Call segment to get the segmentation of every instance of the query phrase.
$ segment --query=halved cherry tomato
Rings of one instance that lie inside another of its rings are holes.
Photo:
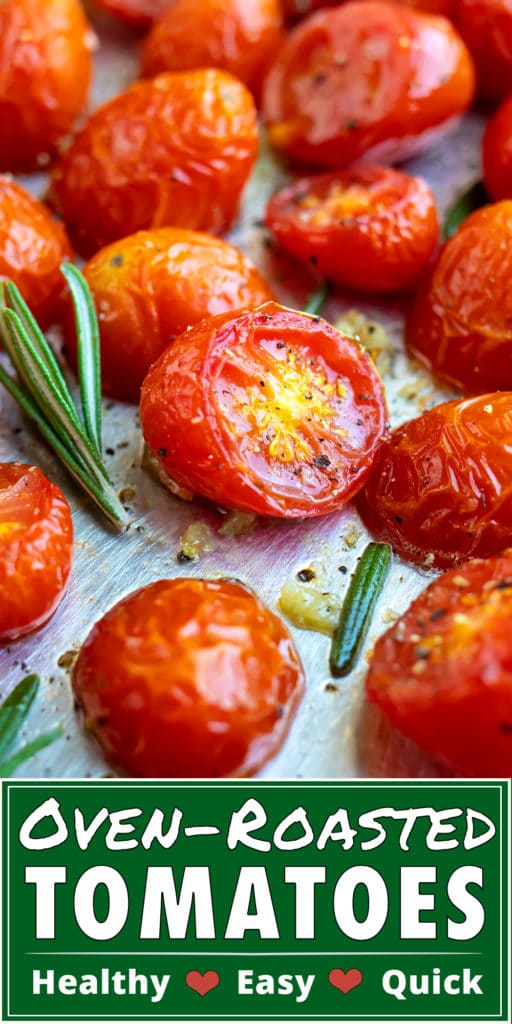
[[[499,392],[480,397],[443,403],[396,429],[381,448],[368,484],[357,501],[364,520],[375,537],[388,541],[404,558],[428,567],[444,568],[459,564],[473,557],[495,555],[512,542],[512,392]]]
[[[496,100],[503,98],[512,90],[512,5],[511,0],[455,0],[455,22],[475,62],[477,73],[478,90],[481,95]]]
[[[319,274],[339,283],[371,292],[396,290],[410,285],[429,261],[437,244],[439,231],[434,197],[425,182],[392,169],[367,167],[344,172],[335,172],[302,179],[279,192],[271,199],[266,211],[266,222],[281,246],[312,266]]]
[[[483,162],[485,186],[490,196],[495,200],[512,198],[512,97],[508,97],[490,119],[487,124],[483,139]]]
[[[367,478],[385,429],[386,411],[381,383],[366,353],[325,322],[269,302],[257,310],[226,314],[204,321],[180,336],[151,369],[141,391],[141,422],[148,445],[176,484],[226,507],[233,507],[259,514],[286,517],[321,516],[341,506],[357,492]]]
[[[92,71],[91,54],[93,39],[80,3],[76,0],[4,0],[0,5],[0,169],[15,171],[32,170],[55,153],[57,142],[69,131],[87,99]]]
[[[71,569],[73,540],[73,529],[70,509],[63,494],[37,467],[14,463],[1,463],[0,468],[0,641],[14,640],[41,627],[55,611],[64,593]]]
[[[407,323],[407,342],[409,349],[440,377],[466,392],[479,393],[504,388],[512,388],[512,293],[510,287],[512,256],[510,241],[512,234],[512,201],[506,201],[476,210],[446,244],[428,280],[417,296]]]
[[[102,391],[120,400],[138,402],[142,383],[151,365],[177,336],[202,319],[222,312],[260,305],[273,297],[270,288],[254,265],[235,247],[210,235],[177,228],[163,228],[132,235],[101,250],[86,265],[83,272],[92,292],[99,319],[102,363]],[[71,363],[76,369],[76,339],[73,314],[68,305],[65,320],[65,336]]]
[[[469,106],[474,92],[474,71],[468,51],[451,23],[444,19],[414,11],[386,0],[355,0],[332,10],[320,11],[306,19],[293,30],[279,52],[266,80],[263,99],[263,113],[271,143],[291,157],[305,163],[329,166],[346,166],[364,156],[367,162],[391,162],[411,154],[431,143],[433,130],[442,130]]]
[[[239,582],[176,579],[158,581],[124,598],[97,623],[84,644],[74,670],[73,687],[85,714],[86,727],[96,736],[108,758],[131,775],[156,777],[212,777],[253,774],[282,745],[305,686],[302,668],[286,626]]]
[[[223,68],[245,82],[252,91],[259,93],[262,77],[269,66],[283,38],[281,10],[279,0],[174,0],[170,8],[154,26],[144,43],[142,51],[142,75],[151,77],[165,71],[175,71],[205,67]]]
[[[512,650],[510,640],[510,624],[512,616],[512,554],[510,550],[495,558],[470,562],[461,570],[453,569],[435,581],[412,604],[408,610],[376,644],[366,683],[367,698],[379,706],[394,726],[415,742],[430,756],[443,763],[457,776],[486,776],[509,777],[512,773]]]
[[[251,94],[241,82],[225,72],[213,68],[196,71],[161,75],[149,81],[137,83],[98,109],[54,170],[52,178],[51,200],[62,215],[79,250],[89,256],[102,246],[141,229],[171,225],[220,233],[227,229],[237,212],[240,196],[257,154],[258,140],[256,111]]]
[[[58,314],[65,281],[59,271],[60,263],[71,257],[71,246],[63,228],[40,202],[19,185],[7,177],[0,177],[0,281],[11,279],[19,288],[39,323],[44,329],[55,320]]]
[[[111,15],[127,23],[139,28],[147,28],[168,9],[173,0],[94,0],[94,5]]]

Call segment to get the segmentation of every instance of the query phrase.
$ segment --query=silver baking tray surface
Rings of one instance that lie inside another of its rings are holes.
[[[246,534],[229,538],[218,534],[224,518],[215,509],[174,499],[141,465],[142,442],[136,407],[104,401],[104,442],[107,463],[118,491],[123,491],[134,522],[126,536],[114,535],[103,523],[3,390],[0,396],[0,461],[22,461],[36,464],[65,491],[73,511],[76,542],[73,574],[68,591],[58,612],[42,631],[0,650],[0,697],[4,697],[28,671],[41,675],[41,691],[22,736],[26,740],[61,723],[64,736],[17,770],[18,777],[98,777],[112,773],[94,742],[87,737],[74,710],[69,675],[73,658],[94,622],[125,594],[156,579],[176,576],[237,577],[246,582],[274,609],[282,585],[314,562],[325,574],[323,589],[342,595],[349,578],[338,571],[341,564],[351,572],[369,538],[352,505],[322,519],[299,522],[261,522]],[[440,770],[387,727],[377,712],[364,705],[363,684],[368,650],[393,619],[429,581],[429,577],[396,560],[377,608],[367,648],[357,668],[348,679],[334,682],[328,672],[329,639],[321,634],[292,629],[307,675],[307,692],[283,750],[261,773],[262,777],[304,778],[437,776]],[[325,317],[332,321],[351,308],[384,323],[395,348],[391,368],[384,378],[393,427],[450,396],[404,356],[402,342],[402,309],[393,302],[375,304],[340,290],[325,309]],[[300,307],[313,283],[306,279],[290,287],[290,275],[269,250],[260,221],[267,197],[286,179],[284,170],[263,147],[262,156],[247,188],[239,222],[229,237],[265,271],[281,302]],[[407,171],[424,176],[436,194],[440,219],[453,200],[479,178],[479,154],[482,118],[471,113],[430,153],[407,164]],[[130,32],[106,22],[95,22],[98,39],[93,107],[127,86],[137,76],[137,40]],[[215,548],[197,562],[184,565],[177,561],[181,535],[190,523],[205,522],[214,532]],[[40,197],[45,193],[45,175],[20,176],[20,182]]]

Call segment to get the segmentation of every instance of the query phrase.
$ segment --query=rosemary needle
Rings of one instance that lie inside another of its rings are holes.
[[[331,286],[326,280],[320,284],[310,296],[303,310],[304,313],[314,316],[317,316],[321,313],[324,306],[328,300],[331,293]]]
[[[39,688],[40,682],[39,677],[34,674],[26,677],[19,683],[0,706],[0,760],[0,778],[4,778],[10,775],[19,765],[62,735],[62,729],[57,727],[50,731],[37,737],[25,745],[9,757],[6,756],[17,736],[22,725],[29,713]]]
[[[392,557],[391,548],[386,544],[369,543],[361,557],[342,606],[338,625],[333,637],[330,658],[331,674],[335,677],[346,676],[351,670],[368,632],[374,608],[382,589],[391,565]]]

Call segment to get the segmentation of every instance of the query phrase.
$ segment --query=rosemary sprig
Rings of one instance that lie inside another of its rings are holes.
[[[34,739],[17,751],[10,757],[5,757],[15,740],[22,725],[29,713],[40,685],[40,681],[38,675],[29,675],[22,680],[9,695],[0,707],[0,760],[0,777],[8,777],[19,765],[62,735],[62,729],[58,727]]]
[[[443,227],[443,236],[445,240],[450,238],[469,215],[477,209],[489,203],[490,201],[482,182],[478,181],[463,194],[459,196],[448,210],[445,219]]]
[[[303,312],[313,316],[318,316],[321,312],[331,293],[331,285],[326,281],[322,281],[311,295],[303,309]]]
[[[390,546],[386,544],[370,543],[363,553],[351,582],[341,610],[338,625],[333,637],[330,658],[330,670],[334,677],[346,676],[352,669],[358,654],[367,635],[375,606],[391,566],[392,554]]]
[[[75,322],[79,355],[79,377],[82,419],[79,414],[70,391],[52,350],[16,286],[10,281],[0,291],[0,337],[18,376],[19,384],[0,366],[0,381],[32,420],[75,479],[115,526],[121,530],[127,529],[128,521],[102,461],[101,442],[100,356],[96,315],[88,286],[80,271],[68,264],[63,264],[62,271],[71,288],[75,311]]]

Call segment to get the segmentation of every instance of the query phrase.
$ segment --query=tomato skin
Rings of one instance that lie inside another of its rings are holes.
[[[309,164],[325,166],[347,166],[362,158],[371,163],[393,162],[430,145],[432,132],[443,129],[470,105],[474,90],[474,70],[468,51],[451,23],[446,20],[382,0],[355,0],[333,10],[318,11],[294,28],[280,51],[266,79],[263,98],[263,111],[270,142],[293,159]]]
[[[438,241],[439,229],[434,198],[428,186],[421,180],[387,168],[364,167],[345,172],[333,172],[302,179],[274,195],[267,207],[266,222],[281,246],[300,259],[313,265],[319,274],[339,283],[365,291],[382,292],[397,290],[412,284],[432,256]]]
[[[340,0],[282,0],[284,12],[288,19],[295,20],[306,16],[319,9],[331,7],[335,7],[342,6]],[[453,10],[453,0],[398,0],[408,6],[446,17],[451,17]]]
[[[222,68],[239,78],[253,91],[259,92],[262,78],[283,39],[281,10],[279,0],[174,0],[172,6],[154,26],[143,44],[141,72],[143,76],[152,77],[162,72],[208,67]]]
[[[224,314],[200,323],[177,339],[153,366],[144,383],[141,395],[141,422],[146,442],[175,483],[222,506],[276,517],[302,517],[323,515],[343,505],[364,484],[385,430],[386,410],[381,383],[367,355],[324,321],[269,303],[257,309]]]
[[[488,560],[477,559],[466,564],[462,570],[453,569],[434,581],[412,604],[405,614],[377,641],[366,682],[367,698],[378,705],[392,724],[421,747],[427,754],[444,764],[455,776],[510,777],[512,770],[512,652],[510,642],[510,624],[512,612],[512,550]]]
[[[94,5],[116,18],[137,28],[147,28],[168,9],[173,0],[94,0]]]
[[[66,221],[80,253],[91,255],[104,245],[140,230],[170,225],[220,233],[227,229],[237,213],[239,198],[256,157],[258,144],[256,109],[251,95],[244,85],[225,72],[211,69],[161,75],[152,80],[137,83],[98,109],[54,170],[50,199]]]
[[[238,582],[185,579],[157,581],[120,601],[94,626],[81,651],[74,670],[73,687],[85,714],[87,727],[95,734],[108,758],[130,775],[150,777],[212,777],[253,774],[281,746],[302,696],[304,685],[303,671],[287,628],[250,592]]]
[[[462,36],[471,53],[476,66],[478,87],[479,94],[493,100],[499,100],[507,96],[512,89],[512,0],[456,0],[455,9],[455,21]]]
[[[359,510],[370,531],[378,539],[388,541],[403,558],[431,568],[447,568],[464,562],[473,557],[486,557],[497,553],[512,542],[512,392],[498,392],[493,394],[443,403],[395,430],[381,448],[368,484],[358,499]]]
[[[15,640],[41,627],[55,611],[64,593],[71,569],[73,541],[73,528],[70,508],[60,489],[50,482],[38,468],[17,463],[0,463],[0,642]]]
[[[0,177],[0,281],[11,279],[18,287],[43,329],[49,326],[58,316],[65,281],[59,271],[61,262],[71,257],[71,246],[63,228],[49,213],[46,207],[19,185],[8,178]]]
[[[437,375],[466,393],[480,393],[505,388],[512,388],[512,298],[510,291],[512,264],[509,241],[512,230],[512,202],[506,201],[478,209],[465,220],[454,236],[446,243],[428,280],[419,291],[409,315],[406,333],[408,348]]]
[[[502,104],[487,123],[483,138],[483,165],[485,186],[490,196],[496,201],[512,198],[512,97],[508,97]]]
[[[41,159],[55,154],[57,143],[70,129],[87,100],[92,72],[91,51],[93,37],[78,0],[20,0],[5,0],[0,6],[0,169],[18,172],[37,168]]]

